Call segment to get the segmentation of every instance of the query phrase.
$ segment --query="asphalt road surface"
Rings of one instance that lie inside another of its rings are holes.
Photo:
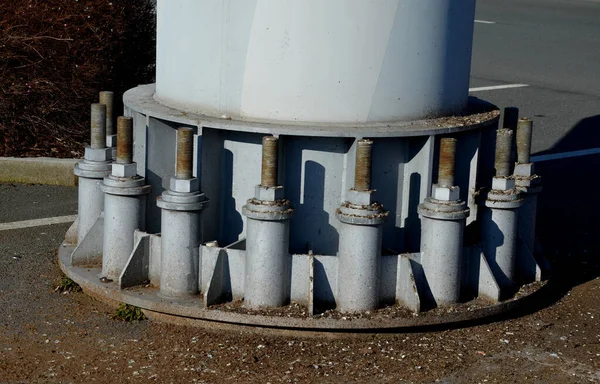
[[[521,115],[534,119],[533,155],[551,157],[536,164],[536,170],[543,178],[544,190],[540,197],[538,217],[538,232],[544,252],[550,255],[570,255],[580,257],[600,251],[600,236],[596,235],[598,228],[595,218],[600,210],[591,202],[600,185],[595,176],[600,165],[600,155],[593,153],[600,145],[600,2],[576,0],[478,0],[476,18],[472,66],[471,88],[517,84],[528,85],[524,87],[475,92],[471,95],[490,101],[502,108],[514,105],[520,109]]]
[[[535,119],[533,152],[551,150],[575,129],[583,119],[593,119],[593,123],[589,123],[589,138],[566,148],[554,148],[558,151],[581,149],[588,147],[600,147],[599,133],[600,123],[600,1],[564,0],[477,0],[475,32],[472,64],[471,87],[511,84],[527,84],[529,87],[473,93],[473,95],[488,100],[501,107],[518,106],[522,114]],[[495,24],[481,23],[487,20]]]

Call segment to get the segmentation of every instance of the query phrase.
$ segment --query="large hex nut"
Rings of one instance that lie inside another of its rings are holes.
[[[515,180],[512,178],[498,177],[494,177],[492,180],[492,190],[496,190],[503,191],[511,190],[515,188]]]
[[[374,194],[375,190],[365,191],[358,191],[352,188],[347,191],[347,202],[357,206],[369,206],[375,203]]]
[[[85,160],[92,161],[112,161],[112,148],[107,148],[93,149],[90,147],[86,147],[84,156]]]
[[[275,201],[284,199],[284,190],[282,186],[270,187],[264,187],[259,185],[255,187],[255,199],[263,201]]]
[[[532,177],[535,173],[535,168],[534,163],[520,164],[516,163],[514,170],[514,176],[517,177]]]
[[[135,163],[127,164],[123,164],[113,163],[112,166],[112,175],[118,177],[133,177],[137,175],[137,164]]]
[[[117,135],[107,135],[106,138],[107,147],[111,148],[117,146]]]
[[[456,201],[460,199],[460,188],[457,186],[447,187],[434,184],[432,187],[432,198],[436,200],[443,201]]]
[[[170,190],[176,192],[195,192],[199,191],[200,187],[200,180],[197,178],[188,179],[184,179],[170,178]]]

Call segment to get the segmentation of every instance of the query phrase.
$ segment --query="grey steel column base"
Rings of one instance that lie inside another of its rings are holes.
[[[440,312],[433,311],[417,315],[403,310],[401,306],[393,306],[380,311],[390,310],[391,316],[385,311],[379,317],[376,311],[367,316],[362,315],[354,318],[350,315],[336,315],[329,317],[321,315],[311,316],[308,312],[303,316],[270,315],[248,312],[235,312],[217,308],[213,309],[205,307],[201,295],[180,299],[170,299],[159,296],[159,289],[150,287],[144,288],[139,286],[124,290],[120,289],[118,282],[103,284],[97,278],[100,268],[73,267],[70,262],[70,256],[74,249],[73,245],[64,244],[59,247],[59,266],[66,276],[78,283],[86,293],[106,303],[116,307],[120,303],[126,303],[142,308],[151,319],[179,324],[195,325],[205,327],[235,325],[246,325],[254,327],[265,327],[265,332],[274,332],[293,329],[300,331],[325,332],[408,332],[430,326],[472,324],[474,320],[490,318],[506,312],[529,308],[545,294],[547,283],[539,283],[528,294],[496,304],[474,303],[471,307],[467,302],[463,310],[456,308]]]
[[[488,193],[488,206],[477,203],[480,190],[489,184],[493,171],[493,141],[489,139],[498,126],[498,109],[472,97],[467,108],[458,115],[412,121],[358,124],[304,123],[240,120],[202,115],[162,105],[154,98],[155,86],[140,86],[124,94],[126,114],[133,117],[136,170],[152,187],[146,208],[146,232],[134,232],[134,248],[118,280],[102,285],[98,281],[99,265],[91,263],[86,270],[78,268],[88,262],[82,250],[102,255],[102,230],[96,242],[86,241],[72,255],[73,263],[63,268],[88,290],[163,314],[216,321],[309,329],[388,329],[459,321],[505,310],[516,300],[510,299],[497,305],[479,301],[444,305],[421,314],[427,307],[427,258],[419,243],[422,226],[431,228],[427,220],[443,226],[463,217],[462,207],[443,212],[452,203],[446,203],[419,219],[418,207],[430,194],[440,139],[449,135],[457,138],[455,187],[437,189],[432,198],[439,200],[465,200],[472,214],[466,220],[472,242],[462,247],[463,258],[471,262],[469,273],[464,274],[461,283],[476,291],[478,277],[493,269],[492,257],[479,261],[483,249],[489,256],[497,251],[511,257],[518,253],[518,248],[505,249],[499,244],[478,241],[476,230],[486,226],[486,214],[499,213],[488,221],[502,224],[500,232],[511,236],[517,233],[509,224],[516,220],[512,202],[504,199],[506,193]],[[244,308],[244,277],[253,243],[261,239],[251,227],[255,224],[275,224],[277,235],[268,239],[278,243],[276,254],[290,263],[289,300],[305,314],[286,316],[291,307]],[[279,138],[278,180],[282,188],[266,188],[243,210],[261,176],[259,147],[265,134]],[[170,179],[175,172],[176,133],[183,127],[195,129],[192,173],[199,179]],[[359,191],[347,188],[356,184],[358,142],[365,139],[372,142],[370,185],[358,184]],[[288,221],[288,214],[262,203],[283,199],[282,187],[296,213]],[[490,291],[479,290],[482,296],[499,292],[498,277],[491,273]],[[389,213],[387,219],[372,197],[371,187],[377,190],[377,199]],[[510,184],[508,178],[491,183],[497,191]],[[348,304],[348,293],[361,299],[356,307]],[[205,198],[198,192],[201,178],[203,191],[212,201],[207,207]],[[287,240],[284,222],[289,222],[289,247],[283,244]],[[92,224],[101,229],[103,218]],[[343,269],[352,265],[356,273]]]

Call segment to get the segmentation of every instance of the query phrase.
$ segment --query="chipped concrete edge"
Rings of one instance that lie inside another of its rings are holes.
[[[77,178],[73,172],[75,164],[80,160],[76,159],[63,159],[43,157],[33,158],[0,157],[0,183],[46,184],[45,185],[77,186]]]

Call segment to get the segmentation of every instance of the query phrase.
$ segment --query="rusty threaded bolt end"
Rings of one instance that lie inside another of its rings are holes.
[[[354,189],[358,191],[369,191],[371,188],[371,174],[372,152],[373,141],[366,139],[361,139],[357,141],[355,171],[355,178]]]
[[[446,137],[441,139],[440,144],[439,162],[438,179],[438,185],[442,187],[450,187],[454,186],[455,164],[457,138],[450,138]]]
[[[516,130],[517,124],[519,117],[519,109],[516,107],[506,107],[504,110],[503,124],[502,128],[507,128],[512,130]]]
[[[106,136],[110,136],[115,134],[114,129],[114,117],[113,113],[114,109],[114,93],[111,91],[102,91],[99,95],[99,103],[106,105]]]
[[[193,154],[194,142],[193,144],[194,128],[182,127],[177,129],[177,147],[176,178],[190,180],[193,176]]]
[[[101,149],[106,148],[106,107],[104,104],[96,103],[91,105],[91,138],[90,145],[92,149]]]
[[[264,136],[262,139],[262,154],[261,177],[261,186],[266,187],[277,187],[278,158],[278,138],[271,136]]]
[[[119,116],[117,119],[117,143],[116,162],[119,164],[131,164],[133,161],[133,120],[131,117]]]
[[[532,139],[533,121],[527,118],[522,118],[518,120],[517,133],[517,162],[520,164],[526,164],[530,163],[531,147]]]
[[[496,177],[506,177],[510,176],[510,165],[511,153],[513,137],[513,131],[510,129],[501,128],[503,129],[498,129],[497,134],[496,144],[495,163]]]

